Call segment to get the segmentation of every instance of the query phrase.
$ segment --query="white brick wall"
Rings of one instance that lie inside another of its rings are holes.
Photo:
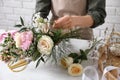
[[[19,22],[19,18],[20,16],[24,18],[26,24],[31,24],[30,21],[31,23],[31,19],[33,12],[34,14],[35,2],[37,0],[0,0],[0,28],[3,29],[1,28],[6,29],[13,29],[14,27],[13,28],[14,24],[20,23]]]
[[[28,24],[30,24],[32,14],[34,13],[35,3],[36,0],[0,0],[0,28],[9,29],[13,29],[13,27],[12,26],[17,23],[19,23],[19,17],[21,16],[26,20],[24,21]],[[107,17],[105,21],[105,24],[104,24],[100,26],[95,29],[94,30],[95,35],[97,36],[101,36],[104,34],[102,34],[106,27],[108,27],[110,31],[111,31],[114,26],[116,30],[119,31],[120,31],[120,0],[106,0],[106,5]]]

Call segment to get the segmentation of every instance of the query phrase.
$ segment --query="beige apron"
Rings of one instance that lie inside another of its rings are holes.
[[[52,2],[52,11],[53,15],[52,20],[58,19],[59,17],[63,17],[65,15],[86,15],[86,2],[88,1],[84,0],[51,0]],[[81,33],[82,39],[92,39],[92,29],[88,28],[84,28],[86,29],[81,29]]]

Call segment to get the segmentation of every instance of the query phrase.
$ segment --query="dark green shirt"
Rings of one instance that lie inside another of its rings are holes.
[[[105,6],[106,4],[106,0],[87,0],[87,7],[86,5],[87,10],[87,14],[92,16],[92,17],[94,21],[93,27],[92,25],[91,28],[94,28],[98,26],[99,25],[103,24],[106,16]],[[36,0],[36,12],[40,12],[41,13],[41,17],[46,18],[48,16],[49,12],[51,9],[51,0]]]

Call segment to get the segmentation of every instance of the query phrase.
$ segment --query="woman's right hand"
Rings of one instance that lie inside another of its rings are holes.
[[[56,19],[54,25],[53,23],[53,28],[58,29],[66,29],[71,28],[72,22],[71,17],[67,15],[63,17],[62,17],[57,20]]]

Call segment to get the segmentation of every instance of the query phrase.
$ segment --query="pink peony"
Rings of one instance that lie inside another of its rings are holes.
[[[16,34],[14,41],[15,39],[16,45],[16,47],[21,48],[24,50],[30,49],[29,48],[30,44],[31,45],[33,37],[33,33],[31,31],[27,31],[25,32],[17,33],[17,36]],[[18,43],[20,44],[17,44]]]

